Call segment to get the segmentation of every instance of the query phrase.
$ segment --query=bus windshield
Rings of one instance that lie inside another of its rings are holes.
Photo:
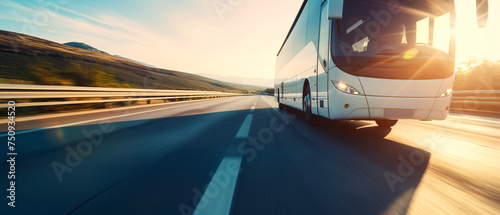
[[[332,54],[335,64],[342,70],[353,75],[379,78],[402,79],[437,79],[450,77],[454,70],[454,38],[452,32],[454,25],[454,11],[453,2],[446,0],[345,0],[343,18],[332,23]]]

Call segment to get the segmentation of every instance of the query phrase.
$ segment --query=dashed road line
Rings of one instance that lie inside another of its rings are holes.
[[[225,156],[218,168],[216,172],[213,176],[193,214],[196,215],[208,215],[212,214],[223,215],[228,215],[230,212],[233,197],[240,168],[242,157],[240,156]]]
[[[239,130],[235,138],[247,138],[248,136],[251,125],[251,123],[253,118],[253,114],[248,114]]]
[[[229,215],[232,204],[232,201],[240,168],[242,157],[241,155],[233,155],[227,154],[221,162],[216,172],[213,176],[193,214],[196,215],[214,214],[221,215]],[[234,139],[243,139],[248,138],[249,132],[254,114],[248,114],[242,124]],[[250,110],[251,111],[255,111],[255,103]]]

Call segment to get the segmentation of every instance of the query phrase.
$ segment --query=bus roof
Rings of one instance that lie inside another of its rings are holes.
[[[284,41],[278,53],[277,54],[278,57],[279,55],[292,32],[300,16],[306,5],[308,1],[309,0],[304,0],[304,1],[294,21]]]

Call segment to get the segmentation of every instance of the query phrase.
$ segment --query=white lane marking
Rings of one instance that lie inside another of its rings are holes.
[[[193,215],[204,215],[208,214],[229,215],[232,204],[232,201],[241,163],[242,157],[241,155],[232,156],[226,155],[220,164],[216,172],[213,176],[194,212]],[[250,130],[253,114],[248,114],[242,124],[238,132],[235,137],[236,139],[241,138],[247,138]]]
[[[249,114],[245,119],[237,134],[235,138],[247,138],[248,136],[251,125],[252,120],[253,118],[253,114]]]
[[[252,106],[250,110],[252,112],[256,111],[255,110],[255,106]]]
[[[142,114],[147,113],[169,109],[192,105],[194,104],[188,104],[184,105],[181,105],[173,107],[171,106],[164,108],[145,111],[127,114],[115,116],[108,117],[104,118],[100,118],[89,120],[72,123],[65,124],[59,125],[43,128],[29,130],[16,132],[16,135],[21,134],[29,133],[33,132],[46,130],[64,127],[66,127],[83,124],[88,123],[105,120],[116,118],[125,117],[129,116]],[[0,134],[0,137],[4,137],[8,136],[8,132],[4,134]]]
[[[216,172],[213,176],[202,197],[193,214],[196,215],[206,215],[211,214],[224,215],[228,215],[230,211],[235,188],[239,172],[242,158],[241,156],[226,156],[222,161],[219,166]]]

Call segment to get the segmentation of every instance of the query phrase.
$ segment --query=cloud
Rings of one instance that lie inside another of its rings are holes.
[[[30,8],[9,0],[2,0],[4,1],[0,1],[0,5],[4,7],[1,8],[8,8],[15,9],[17,13],[18,12],[27,12],[32,14],[36,12],[36,10]]]

